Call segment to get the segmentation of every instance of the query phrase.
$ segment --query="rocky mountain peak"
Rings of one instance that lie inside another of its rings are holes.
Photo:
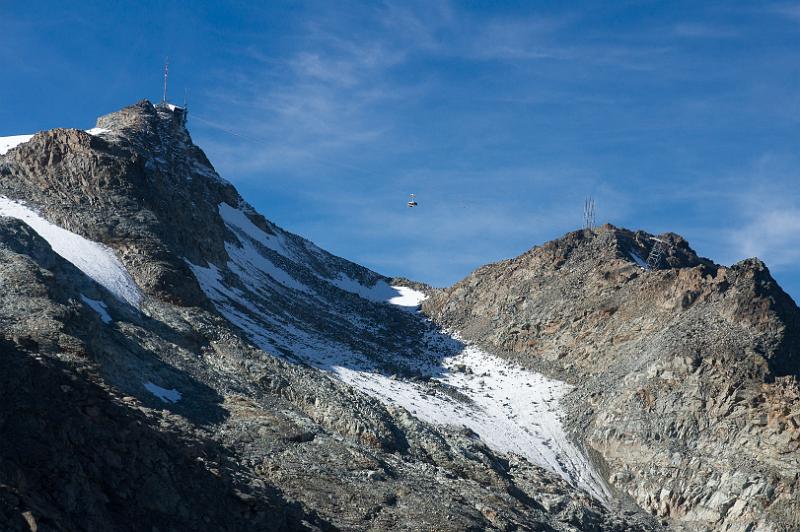
[[[185,126],[184,114],[185,110],[180,107],[164,102],[154,105],[146,98],[132,105],[99,117],[96,122],[96,127],[110,130],[121,131],[127,130],[133,132],[138,133],[156,130],[161,123],[167,123],[172,130],[182,133],[181,128],[187,133]]]
[[[0,441],[0,519],[45,523],[55,530],[75,529],[87,521],[96,529],[164,528],[185,529],[418,529],[423,522],[435,529],[657,530],[661,526],[639,510],[693,530],[784,530],[797,528],[798,502],[800,312],[757,258],[726,267],[699,256],[679,234],[654,235],[608,225],[571,232],[508,260],[484,266],[449,288],[436,289],[404,279],[391,279],[330,253],[260,216],[216,170],[193,142],[181,107],[144,100],[98,119],[92,131],[58,129],[27,137],[0,158],[0,354],[0,391],[14,407],[0,412],[0,426],[12,427]],[[77,480],[55,490],[42,471]],[[55,435],[56,446],[41,445],[42,419]],[[156,472],[142,482],[140,471]],[[202,512],[213,499],[215,511]]]
[[[510,366],[494,356],[466,346],[417,313],[423,292],[336,256],[270,222],[247,204],[193,143],[181,108],[143,101],[100,118],[90,131],[60,129],[0,144],[0,224],[0,391],[8,408],[0,411],[0,426],[11,428],[0,442],[0,523],[59,530],[206,529],[222,530],[437,529],[653,529],[647,516],[622,514],[603,505],[608,490],[580,449],[566,439],[553,402],[564,390],[560,384]],[[527,430],[507,412],[500,394],[513,394],[522,416],[548,418],[541,431]],[[530,379],[536,381],[540,407],[512,392]],[[481,367],[497,397],[479,391],[475,373],[449,368]],[[52,487],[45,473],[72,480]],[[485,428],[503,426],[499,435]],[[559,448],[545,447],[556,438]]]
[[[218,206],[223,203],[237,207],[244,202],[231,184],[220,178],[203,152],[191,140],[181,109],[167,104],[154,105],[144,100],[136,104],[99,118],[95,129],[89,132],[61,129],[40,133],[7,154],[0,169],[0,192],[7,197],[33,205],[48,219],[54,223],[118,250],[122,259],[146,293],[161,299],[188,304],[201,304],[205,300],[185,263],[223,263],[228,259],[223,244],[231,238],[218,212]]]
[[[800,354],[791,349],[777,348],[784,345],[783,339],[795,338],[800,330],[796,325],[800,310],[774,280],[766,266],[759,259],[746,259],[728,268],[698,256],[683,237],[674,233],[655,235],[642,231],[633,231],[607,224],[592,231],[578,230],[536,247],[517,257],[482,267],[450,288],[439,291],[425,303],[425,308],[448,326],[456,328],[475,327],[475,337],[497,338],[495,346],[511,352],[546,354],[545,359],[563,356],[563,351],[543,349],[556,331],[571,332],[573,323],[585,323],[588,317],[595,316],[602,322],[607,321],[604,331],[614,322],[622,331],[631,319],[656,320],[663,323],[678,319],[683,313],[707,312],[733,322],[766,325],[777,332],[769,350],[764,353],[773,371],[780,376],[800,367]],[[662,249],[659,259],[648,266],[647,260],[656,245]],[[608,352],[580,361],[578,367],[589,361],[589,371],[594,371],[594,363]],[[586,334],[596,334],[596,330],[589,328]]]
[[[794,529],[797,522],[785,514],[798,508],[791,495],[778,496],[779,503],[765,512],[766,500],[745,489],[744,479],[759,484],[758,493],[793,493],[798,467],[781,462],[783,454],[800,452],[800,422],[792,422],[800,363],[800,309],[773,279],[764,263],[754,257],[725,268],[697,255],[682,236],[672,233],[657,235],[605,225],[593,231],[575,231],[508,260],[484,266],[451,287],[435,292],[422,307],[440,325],[462,331],[465,337],[529,367],[555,374],[578,386],[569,401],[571,425],[614,473],[609,480],[654,514],[721,530],[743,530],[762,519],[782,525],[764,525],[764,530]],[[663,251],[657,264],[646,264],[652,250],[659,244]]]
[[[591,231],[585,230],[577,230],[536,247],[514,260],[524,260],[537,255],[552,255],[554,267],[559,267],[567,261],[586,262],[595,265],[605,261],[625,260],[641,266],[646,264],[649,256],[654,247],[660,247],[662,251],[659,260],[654,263],[655,269],[686,268],[702,265],[714,267],[712,261],[699,257],[682,236],[674,233],[655,235],[642,231],[634,231],[605,224]]]

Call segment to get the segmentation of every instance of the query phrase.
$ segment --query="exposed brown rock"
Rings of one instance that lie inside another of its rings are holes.
[[[578,386],[568,399],[572,431],[596,452],[611,484],[649,512],[691,530],[788,530],[800,527],[800,506],[796,483],[800,470],[794,401],[800,391],[795,377],[800,367],[798,308],[772,279],[764,263],[752,258],[726,269],[696,256],[684,240],[675,234],[659,235],[671,245],[659,269],[647,272],[636,265],[630,253],[646,257],[652,242],[647,235],[604,225],[595,232],[574,232],[513,259],[483,267],[452,287],[437,292],[422,306],[438,323],[464,331],[468,337],[523,364],[564,378]]]

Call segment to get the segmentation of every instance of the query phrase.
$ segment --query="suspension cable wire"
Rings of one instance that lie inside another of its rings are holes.
[[[265,138],[250,134],[245,135],[224,127],[193,112],[191,117],[209,126],[246,141],[261,145],[268,145],[272,143]],[[325,159],[307,152],[299,152],[305,157],[313,159],[322,164],[332,166],[336,166],[342,169],[354,171],[366,174],[374,175],[374,171],[349,164]]]
[[[261,145],[269,145],[272,143],[268,139],[252,134],[242,134],[220,125],[213,121],[198,115],[196,112],[192,112],[191,117],[198,120],[210,127],[221,131],[250,143]],[[351,164],[328,160],[306,152],[302,152],[302,156],[312,159],[324,165],[334,166],[342,169],[359,172],[363,174],[374,175],[374,171],[368,170]],[[455,198],[451,196],[448,202],[448,204],[471,208],[486,203],[478,198],[473,199]]]

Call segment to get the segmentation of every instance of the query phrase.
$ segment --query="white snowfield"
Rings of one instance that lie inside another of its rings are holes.
[[[423,293],[408,287],[400,286],[393,286],[390,287],[398,293],[398,295],[389,298],[388,301],[391,304],[411,309],[410,308],[416,309],[428,297]]]
[[[176,403],[182,399],[182,395],[177,389],[166,389],[159,386],[148,381],[147,381],[142,384],[148,391],[163,402],[168,403]]]
[[[440,368],[418,367],[424,374],[467,397],[469,401],[463,402],[431,386],[397,378],[391,378],[371,370],[368,365],[360,367],[352,361],[339,365],[332,361],[325,362],[340,379],[387,404],[403,407],[420,419],[434,424],[464,426],[472,430],[490,447],[499,452],[517,454],[542,467],[558,474],[573,485],[583,489],[602,502],[610,500],[610,493],[603,479],[593,468],[581,450],[566,437],[561,420],[563,413],[558,400],[571,389],[567,384],[518,367],[468,344],[459,354],[444,359]]]
[[[200,267],[189,263],[202,288],[223,315],[247,334],[253,342],[269,352],[277,353],[276,347],[286,348],[301,360],[378,399],[388,405],[404,408],[420,419],[434,424],[470,427],[487,445],[498,451],[515,453],[555,473],[604,502],[610,500],[610,493],[601,476],[596,473],[582,451],[567,438],[561,420],[560,398],[570,390],[568,385],[511,364],[476,347],[460,343],[457,337],[430,332],[427,340],[428,352],[425,359],[410,364],[406,358],[397,360],[432,379],[435,384],[387,376],[366,357],[347,348],[278,320],[274,314],[260,305],[265,286],[291,288],[308,293],[311,288],[301,284],[263,254],[256,244],[270,249],[291,260],[297,260],[289,245],[278,235],[268,235],[247,219],[243,212],[222,203],[220,213],[228,226],[238,237],[243,247],[228,250],[231,258],[227,268],[238,277],[247,292],[226,285],[217,266]],[[368,287],[343,273],[335,279],[322,279],[370,301],[399,305],[406,310],[416,310],[425,297],[423,293],[407,287],[389,285],[383,281]],[[448,389],[458,393],[444,393]]]
[[[114,253],[112,249],[100,243],[94,242],[51,223],[27,206],[0,195],[0,215],[15,218],[24,222],[49,243],[53,251],[74,265],[88,276],[107,289],[117,298],[138,308],[143,297],[138,287]]]
[[[383,280],[380,280],[372,286],[368,287],[351,278],[347,274],[342,273],[335,279],[327,281],[339,288],[358,295],[363,298],[371,301],[380,302],[384,302],[410,309],[416,309],[426,297],[423,293],[407,287],[390,285]]]
[[[17,135],[15,136],[0,137],[0,155],[6,154],[9,150],[14,148],[19,145],[30,140],[34,135]]]

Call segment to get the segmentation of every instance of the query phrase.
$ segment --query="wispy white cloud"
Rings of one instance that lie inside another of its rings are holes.
[[[740,35],[739,31],[719,25],[713,25],[696,22],[683,22],[675,25],[672,29],[673,34],[680,37],[695,38],[722,39],[733,38]]]
[[[238,52],[249,58],[222,78],[237,88],[209,93],[205,118],[243,137],[226,137],[201,129],[197,137],[226,176],[265,191],[286,194],[315,214],[275,220],[343,255],[388,273],[403,273],[439,283],[451,282],[484,262],[508,257],[580,226],[582,198],[590,193],[597,198],[600,222],[658,231],[679,230],[716,260],[733,261],[757,253],[775,268],[790,268],[794,208],[770,200],[787,194],[787,189],[755,190],[752,181],[788,182],[756,167],[736,175],[723,163],[710,168],[698,146],[737,127],[732,117],[769,112],[770,105],[747,105],[753,101],[781,101],[773,83],[765,94],[758,93],[758,79],[742,83],[739,63],[734,69],[715,62],[713,68],[688,50],[694,39],[730,39],[743,37],[724,20],[659,22],[655,26],[581,34],[588,24],[584,13],[515,17],[472,13],[448,2],[372,4],[353,19],[325,9],[313,10],[284,54],[271,54],[253,44]],[[771,201],[774,217],[745,202],[746,197]],[[536,138],[519,138],[525,119],[537,123]],[[408,210],[404,205],[408,192],[419,193],[420,209]]]
[[[355,167],[354,156],[363,157],[373,147],[393,149],[412,139],[400,139],[393,131],[393,117],[403,114],[404,102],[443,97],[446,89],[435,75],[416,77],[412,61],[422,55],[443,60],[494,61],[514,64],[532,61],[550,60],[645,70],[653,68],[652,57],[666,52],[668,48],[604,43],[588,45],[566,44],[559,39],[558,32],[578,17],[569,13],[555,17],[481,17],[454,10],[447,1],[416,4],[383,4],[365,11],[371,14],[366,29],[353,25],[353,21],[343,24],[323,10],[318,17],[306,22],[302,30],[301,47],[279,60],[250,45],[244,53],[253,60],[243,71],[221,73],[226,84],[233,78],[237,88],[235,95],[221,89],[208,94],[213,114],[225,116],[227,129],[234,129],[250,139],[265,139],[270,146],[253,155],[251,146],[238,150],[239,140],[224,148],[225,139],[219,139],[216,146],[218,160],[236,171],[252,172],[259,168],[307,170],[302,161],[340,159],[344,166]],[[510,87],[506,95],[493,93],[491,97],[511,103],[520,96]],[[540,89],[544,101],[553,101],[559,95]],[[586,95],[578,98],[587,102],[592,98]],[[409,70],[402,75],[396,71],[403,68]]]
[[[769,5],[765,6],[767,11],[795,21],[800,21],[800,3],[782,3]]]
[[[448,2],[430,2],[433,9],[421,10],[415,5],[392,5],[382,20],[385,27],[393,33],[407,37],[400,42],[407,50],[415,50],[442,57],[479,61],[499,61],[519,64],[528,62],[555,61],[612,66],[619,68],[639,70],[653,68],[651,58],[671,51],[668,46],[653,46],[643,43],[614,43],[612,39],[595,40],[590,44],[580,44],[562,35],[586,16],[576,11],[563,11],[557,15],[494,16],[474,15],[452,9]]]
[[[733,231],[731,239],[740,254],[746,257],[759,257],[769,266],[779,271],[787,267],[795,267],[800,261],[800,209],[783,209],[772,211],[763,212],[756,215],[743,226]]]
[[[222,117],[212,121],[215,128],[235,131],[242,138],[230,139],[209,134],[217,139],[209,148],[223,166],[235,172],[250,173],[260,170],[282,170],[300,173],[331,165],[344,169],[359,170],[354,156],[368,152],[367,147],[380,143],[386,144],[391,122],[382,118],[384,108],[424,90],[421,83],[411,80],[399,83],[388,76],[388,70],[404,61],[406,50],[387,39],[361,34],[358,29],[329,27],[336,22],[311,20],[302,27],[302,46],[278,59],[250,46],[244,52],[252,61],[236,72],[220,73],[226,83],[234,76],[236,92],[221,88],[208,94],[209,113]]]
[[[765,262],[770,269],[777,272],[795,271],[800,260],[800,181],[797,174],[798,160],[794,156],[768,152],[755,159],[748,165],[730,174],[716,177],[710,176],[683,191],[680,197],[683,201],[692,202],[696,209],[706,214],[701,225],[687,228],[690,237],[692,233],[713,254],[712,258],[725,264],[730,264],[746,258],[757,257]]]

